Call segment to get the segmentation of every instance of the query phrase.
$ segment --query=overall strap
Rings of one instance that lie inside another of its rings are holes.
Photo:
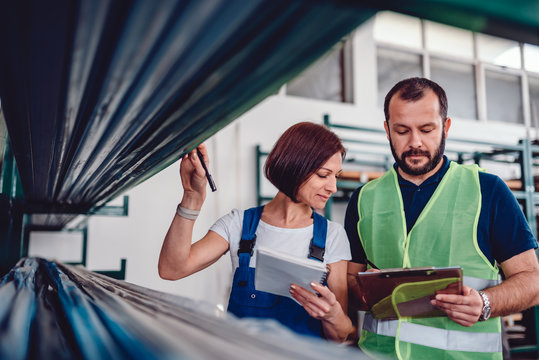
[[[240,266],[245,265],[249,266],[250,257],[252,256],[255,243],[256,239],[256,232],[261,216],[264,206],[262,206],[251,208],[244,211],[244,215],[242,229],[242,234],[239,246],[238,253]]]
[[[323,261],[325,251],[325,247],[327,232],[327,219],[317,213],[313,211],[313,238],[312,238],[309,250],[309,258],[321,261]]]

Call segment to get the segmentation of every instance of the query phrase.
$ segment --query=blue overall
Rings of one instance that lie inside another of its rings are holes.
[[[228,307],[228,311],[240,317],[273,318],[298,333],[318,337],[322,337],[321,321],[311,317],[302,306],[289,298],[255,290],[254,282],[255,274],[255,268],[249,267],[250,259],[252,255],[256,239],[256,231],[263,210],[263,206],[245,210],[244,215],[241,239],[238,252],[239,260],[239,266],[235,272]],[[327,219],[313,211],[313,238],[311,242],[309,258],[323,261],[327,231]]]

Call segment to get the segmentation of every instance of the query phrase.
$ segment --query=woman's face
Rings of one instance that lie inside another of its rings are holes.
[[[342,156],[340,152],[337,152],[300,186],[296,198],[298,202],[306,204],[316,209],[323,209],[330,196],[337,191],[337,185],[336,187],[337,178],[342,171]]]

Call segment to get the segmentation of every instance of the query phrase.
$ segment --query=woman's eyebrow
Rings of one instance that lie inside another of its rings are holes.
[[[325,171],[333,172],[333,170],[328,168],[322,167],[318,170],[327,170]],[[336,171],[337,174],[342,172],[343,170],[344,169],[339,169],[341,170]]]

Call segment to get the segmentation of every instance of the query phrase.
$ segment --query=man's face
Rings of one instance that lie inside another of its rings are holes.
[[[412,178],[419,178],[423,180],[435,173],[441,166],[441,161],[445,148],[445,139],[451,122],[449,118],[443,123],[439,113],[439,99],[432,90],[427,90],[422,98],[416,102],[412,102],[400,99],[398,93],[393,96],[389,105],[389,124],[385,123],[385,127],[392,152],[400,171]]]

